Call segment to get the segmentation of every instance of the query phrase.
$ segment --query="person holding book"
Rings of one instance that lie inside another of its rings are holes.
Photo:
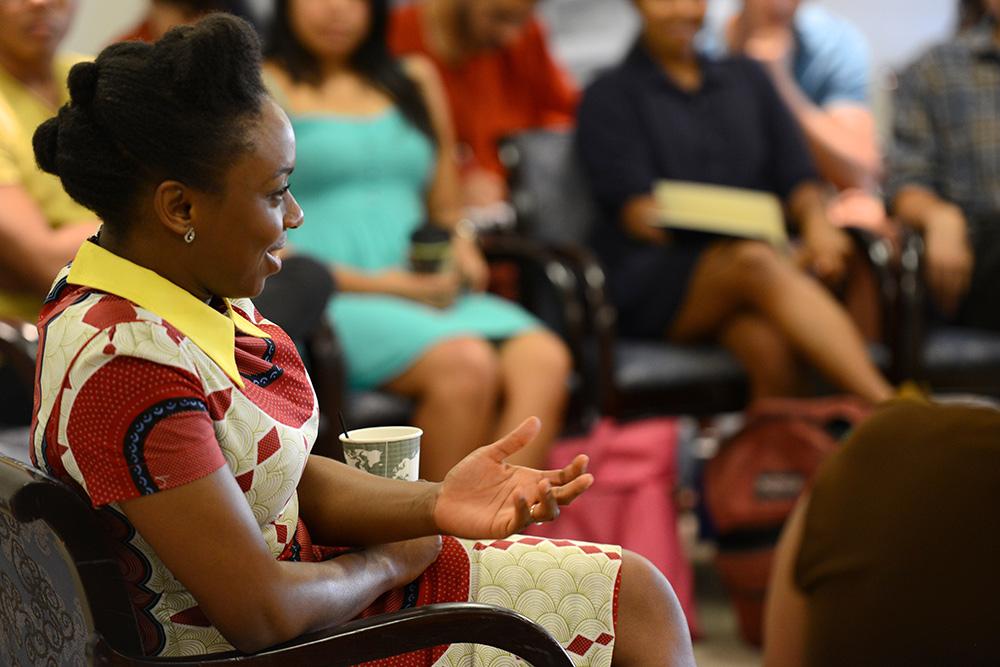
[[[625,60],[586,89],[578,120],[578,142],[582,163],[608,223],[598,229],[595,245],[608,270],[611,295],[619,310],[621,330],[628,335],[688,342],[718,339],[747,367],[754,397],[795,393],[799,357],[808,360],[840,388],[875,402],[889,397],[892,389],[868,358],[861,336],[845,312],[815,276],[831,283],[843,278],[851,248],[848,237],[826,219],[823,190],[799,127],[761,66],[743,56],[712,61],[696,53],[695,38],[705,17],[706,0],[633,0],[642,20],[641,36]],[[667,179],[767,191],[780,197],[802,243],[795,261],[766,243],[688,231],[672,233],[657,226],[660,212],[652,195],[656,182]]]

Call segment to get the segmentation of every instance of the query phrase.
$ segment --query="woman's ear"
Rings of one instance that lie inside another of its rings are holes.
[[[183,236],[193,229],[193,217],[192,213],[193,205],[191,190],[181,182],[171,180],[160,183],[155,190],[153,200],[153,207],[157,220],[173,233],[179,236]]]

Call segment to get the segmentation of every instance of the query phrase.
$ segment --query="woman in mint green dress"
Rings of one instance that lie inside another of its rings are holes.
[[[339,286],[328,313],[345,349],[350,384],[355,388],[384,388],[416,399],[415,424],[424,430],[420,476],[437,480],[468,452],[469,443],[486,442],[533,414],[541,417],[545,428],[532,447],[514,457],[516,463],[542,466],[548,444],[560,429],[571,359],[562,342],[516,304],[484,293],[488,271],[474,239],[463,225],[453,138],[443,89],[431,64],[419,59],[393,60],[386,48],[387,2],[354,0],[332,9],[302,0],[279,1],[265,71],[271,91],[288,113],[297,137],[297,168],[290,183],[309,223],[289,236],[294,250],[328,262]],[[432,275],[408,270],[410,235],[427,220],[452,231],[452,267]]]

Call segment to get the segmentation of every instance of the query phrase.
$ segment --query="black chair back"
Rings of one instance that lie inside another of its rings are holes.
[[[541,129],[523,132],[508,138],[501,149],[501,156],[511,173],[511,182],[515,184],[511,192],[518,215],[518,224],[528,236],[544,242],[560,244],[577,244],[586,243],[599,219],[599,213],[577,155],[574,133],[570,130]]]

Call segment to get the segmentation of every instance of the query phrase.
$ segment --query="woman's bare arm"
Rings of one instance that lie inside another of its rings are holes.
[[[0,262],[6,281],[5,286],[21,291],[43,295],[47,292],[56,274],[72,259],[80,245],[97,230],[99,221],[95,220],[64,226],[58,229],[51,228],[38,205],[19,184],[0,186]]]
[[[440,541],[434,538],[376,547],[320,563],[278,562],[264,541],[256,521],[230,470],[225,467],[193,483],[120,503],[127,517],[172,573],[193,594],[208,619],[236,648],[250,653],[308,632],[338,625],[356,616],[382,593],[415,579],[437,556]]]

